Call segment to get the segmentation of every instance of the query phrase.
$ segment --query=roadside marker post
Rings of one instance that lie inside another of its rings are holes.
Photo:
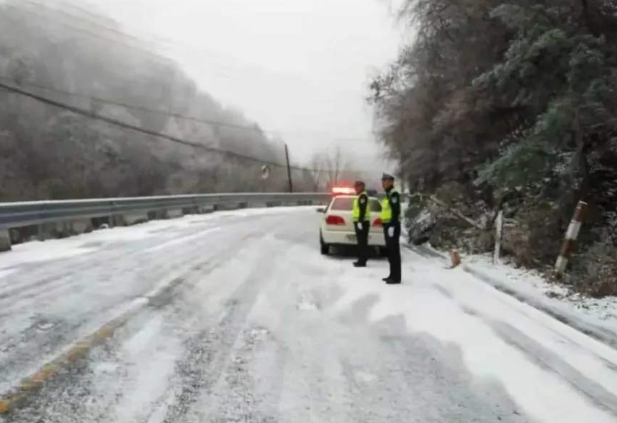
[[[581,201],[578,204],[573,217],[570,223],[561,248],[560,253],[555,265],[555,273],[557,278],[561,277],[565,271],[572,254],[575,248],[577,239],[588,209],[588,203]]]
[[[459,252],[456,250],[451,250],[450,255],[452,267],[453,269],[457,267],[461,264],[461,260]]]
[[[500,262],[501,247],[503,234],[503,226],[504,222],[503,217],[503,210],[500,210],[497,217],[496,221],[496,225],[495,244],[493,258],[493,264],[499,264]]]

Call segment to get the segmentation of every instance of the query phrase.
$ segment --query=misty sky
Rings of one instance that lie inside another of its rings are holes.
[[[384,0],[87,0],[125,24],[128,31],[148,40],[156,40],[161,49],[178,61],[182,66],[203,88],[225,104],[237,106],[250,118],[260,123],[264,129],[277,131],[288,142],[295,160],[305,160],[314,152],[337,143],[360,156],[360,166],[372,164],[379,153],[371,133],[372,113],[366,102],[370,77],[395,57],[400,44],[401,36]]]

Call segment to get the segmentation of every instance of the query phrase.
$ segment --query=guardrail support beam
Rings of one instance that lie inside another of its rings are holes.
[[[80,234],[92,232],[94,228],[91,219],[75,219],[70,222],[70,232],[73,234]]]
[[[137,213],[125,214],[123,217],[124,224],[129,226],[148,222],[149,220],[148,214],[149,213],[146,212],[142,213]]]
[[[0,252],[10,251],[11,249],[11,239],[9,230],[0,230]]]
[[[122,227],[126,226],[125,220],[124,219],[124,215],[115,215],[111,217],[112,227]]]
[[[213,213],[216,209],[214,205],[207,205],[203,206],[199,206],[198,209],[198,214],[206,214]]]
[[[182,209],[172,209],[167,212],[167,218],[171,219],[174,218],[179,218],[184,216],[184,213]]]

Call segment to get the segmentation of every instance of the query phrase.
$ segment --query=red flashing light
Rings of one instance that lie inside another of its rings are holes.
[[[383,224],[381,218],[377,218],[373,223],[373,226],[376,227],[383,227]]]
[[[332,194],[339,195],[351,195],[355,194],[355,192],[354,188],[348,187],[333,187],[332,190]]]
[[[345,220],[340,216],[334,215],[330,215],[326,217],[326,224],[329,225],[345,225]]]

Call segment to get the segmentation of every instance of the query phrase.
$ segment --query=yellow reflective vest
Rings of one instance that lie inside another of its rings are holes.
[[[390,198],[392,194],[396,193],[397,192],[393,189],[388,193],[386,195],[382,200],[381,204],[382,208],[381,213],[381,219],[383,224],[390,223],[392,220],[392,210],[391,205]]]
[[[360,218],[360,208],[359,199],[362,195],[366,196],[367,202],[366,209],[364,217],[364,221],[370,221],[371,215],[371,209],[370,207],[368,195],[364,192],[354,198],[352,213],[353,218],[354,222],[358,222]]]

